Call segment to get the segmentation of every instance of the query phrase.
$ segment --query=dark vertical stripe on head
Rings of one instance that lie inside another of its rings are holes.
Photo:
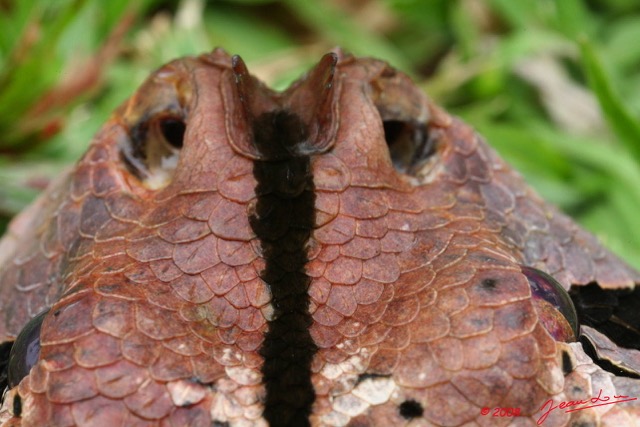
[[[284,111],[263,113],[253,121],[254,144],[265,160],[256,160],[254,164],[254,175],[257,181],[256,191],[257,201],[255,214],[250,217],[251,227],[260,240],[266,267],[261,273],[261,277],[269,287],[272,297],[273,319],[269,322],[263,345],[258,352],[264,359],[262,370],[266,391],[264,416],[271,426],[310,426],[309,416],[315,395],[311,379],[311,363],[317,348],[310,335],[311,320],[308,291],[310,280],[304,269],[308,260],[306,246],[315,223],[314,208],[315,197],[309,156],[296,155],[296,147],[305,142],[309,131],[298,116]]]

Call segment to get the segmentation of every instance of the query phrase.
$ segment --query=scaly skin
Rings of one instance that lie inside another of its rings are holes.
[[[640,276],[601,246],[596,239],[538,197],[471,128],[431,103],[407,78],[376,59],[356,59],[339,52],[334,76],[327,56],[312,75],[278,97],[252,79],[220,49],[211,54],[175,61],[158,70],[108,121],[78,164],[14,220],[0,244],[0,341],[13,341],[27,321],[45,308],[51,308],[42,325],[40,360],[18,386],[7,392],[0,414],[2,426],[267,426],[263,413],[267,390],[263,377],[265,335],[277,314],[266,272],[266,244],[255,223],[261,217],[254,163],[273,160],[252,143],[253,115],[284,105],[308,123],[311,184],[303,184],[314,205],[313,228],[306,233],[294,214],[282,233],[303,230],[306,259],[301,274],[306,272],[309,302],[298,310],[310,313],[310,380],[314,393],[308,421],[312,426],[535,426],[544,403],[586,399],[599,395],[640,397],[640,380],[614,376],[594,364],[578,343],[556,342],[540,323],[521,264],[552,274],[565,288],[596,282],[602,289],[633,288]],[[168,111],[185,117],[186,131],[177,166],[169,178],[140,176],[123,159],[121,148],[130,144],[137,124]],[[435,150],[417,170],[405,174],[392,166],[380,116],[427,121]],[[638,400],[571,412],[552,410],[542,424],[547,427],[575,425],[606,426],[640,425],[640,404]],[[494,408],[520,408],[520,417],[493,417]],[[272,425],[302,425],[297,422],[271,419]],[[270,395],[270,400],[283,405],[289,396]],[[14,413],[18,393],[22,408],[18,418]],[[275,247],[289,243],[286,236]]]

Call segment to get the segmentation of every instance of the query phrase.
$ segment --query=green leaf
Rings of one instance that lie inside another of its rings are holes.
[[[0,180],[3,184],[0,188],[0,215],[13,215],[19,212],[27,206],[40,193],[42,185],[36,185],[36,183],[46,183],[57,176],[63,168],[63,164],[48,161],[22,162],[15,164],[5,157],[0,157]]]
[[[573,39],[586,36],[591,34],[593,26],[593,23],[587,11],[586,10],[582,0],[557,0],[553,2],[556,9],[559,29],[564,33]]]
[[[630,154],[640,165],[640,125],[625,106],[620,97],[614,91],[610,77],[606,73],[602,64],[591,43],[584,38],[580,43],[582,59],[586,69],[590,85],[597,97],[607,122]]]
[[[540,1],[524,1],[502,0],[491,0],[491,3],[495,10],[500,13],[505,20],[515,28],[524,28],[531,27],[531,24],[536,22],[539,11]]]
[[[404,57],[398,54],[398,50],[382,37],[367,30],[355,22],[351,16],[332,6],[330,2],[299,0],[285,0],[284,2],[308,25],[314,29],[332,44],[341,46],[359,56],[374,56],[387,61],[395,67],[408,73],[412,72],[412,64]]]

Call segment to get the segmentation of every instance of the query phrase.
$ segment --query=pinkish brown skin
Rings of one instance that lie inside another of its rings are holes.
[[[608,252],[591,236],[545,202],[468,126],[431,103],[407,78],[380,61],[339,55],[331,104],[333,129],[326,150],[312,157],[317,215],[309,250],[311,335],[319,349],[312,362],[315,401],[310,419],[313,426],[534,426],[542,414],[540,409],[550,398],[556,403],[602,395],[640,397],[640,381],[616,377],[595,366],[578,343],[556,342],[540,324],[520,263],[551,273],[565,288],[596,281],[604,288],[634,287],[640,276]],[[40,362],[6,397],[0,413],[2,426],[210,426],[214,420],[233,426],[264,426],[262,360],[258,353],[273,310],[269,290],[259,275],[266,265],[248,219],[256,200],[252,158],[242,146],[246,130],[235,115],[234,78],[227,53],[217,50],[210,54],[175,61],[158,70],[106,123],[79,164],[15,219],[0,245],[0,342],[14,340],[24,324],[41,310],[52,307],[42,326]],[[178,105],[187,118],[187,130],[177,166],[171,178],[149,186],[130,173],[120,158],[120,146],[128,141],[130,129],[144,114],[157,114],[169,104]],[[391,163],[378,108],[397,108],[429,121],[437,149],[430,161],[413,177],[396,171]],[[604,427],[640,424],[640,403],[634,401],[573,412],[551,411],[542,426],[555,427],[581,421]],[[409,420],[401,416],[397,407],[409,399],[422,405],[424,416]],[[488,277],[505,284],[501,292],[490,297],[478,285]],[[520,408],[520,417],[492,417],[494,408]],[[570,354],[576,368],[566,376],[561,368],[561,352]],[[22,417],[12,417],[15,393],[22,398]]]

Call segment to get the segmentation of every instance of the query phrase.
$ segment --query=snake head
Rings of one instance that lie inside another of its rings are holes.
[[[272,91],[251,74],[243,61],[218,48],[209,54],[174,61],[157,70],[108,120],[78,163],[14,220],[0,244],[0,380],[4,389],[0,420],[6,426],[74,425],[367,426],[408,425],[442,426],[507,425],[516,420],[524,425],[631,425],[640,421],[638,336],[639,275],[558,210],[541,199],[471,127],[434,104],[407,76],[380,60],[353,57],[336,48],[284,92]]]

